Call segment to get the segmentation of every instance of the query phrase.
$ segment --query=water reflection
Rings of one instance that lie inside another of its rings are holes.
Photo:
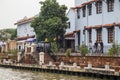
[[[86,77],[75,76],[67,75],[59,74],[49,73],[39,72],[31,71],[23,70],[19,70],[4,68],[0,68],[0,80],[104,80],[102,79],[98,79]]]

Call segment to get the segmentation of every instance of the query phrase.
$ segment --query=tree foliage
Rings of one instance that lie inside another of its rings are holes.
[[[0,40],[1,40],[4,39],[2,40],[12,39],[12,40],[16,38],[17,34],[17,30],[15,29],[4,29],[0,30]]]
[[[111,55],[109,56],[117,54],[120,52],[120,48],[117,43],[114,42],[112,45],[112,46],[108,51],[108,55]]]
[[[64,5],[59,5],[57,1],[56,3],[56,0],[45,0],[44,2],[40,2],[41,6],[42,4],[41,9],[41,11],[38,16],[33,20],[35,21],[32,21],[31,25],[34,29],[37,35],[38,42],[39,41],[44,41],[46,37],[50,40],[48,41],[52,41],[56,36],[57,40],[58,38],[62,38],[64,33],[65,33],[65,30],[67,26],[66,21],[69,19],[66,17],[66,13],[67,7]]]
[[[70,57],[71,51],[73,51],[69,48],[70,49],[67,49],[65,53],[66,57]]]
[[[84,44],[82,44],[79,48],[80,53],[83,57],[84,56],[88,53],[88,47]]]
[[[56,42],[52,42],[51,45],[51,51],[55,54],[59,52],[59,48]]]

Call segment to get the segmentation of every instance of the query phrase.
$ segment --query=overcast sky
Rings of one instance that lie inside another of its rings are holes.
[[[15,28],[17,27],[13,24],[15,23],[19,20],[23,18],[24,16],[31,17],[39,13],[40,9],[40,5],[39,2],[43,0],[0,0],[0,29],[7,28]],[[65,4],[69,8],[74,6],[74,0],[56,0],[61,4]]]

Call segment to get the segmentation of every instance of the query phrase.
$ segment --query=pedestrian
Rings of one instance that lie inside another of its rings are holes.
[[[97,52],[100,53],[101,48],[100,41],[98,44]]]
[[[89,52],[92,53],[93,52],[92,47],[92,41],[90,39],[89,46]]]
[[[95,43],[94,42],[95,53],[99,52],[98,51],[98,44],[97,39]]]
[[[103,53],[103,51],[104,45],[102,41],[100,43],[100,52]]]

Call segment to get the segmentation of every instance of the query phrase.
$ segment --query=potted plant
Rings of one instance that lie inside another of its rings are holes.
[[[108,51],[108,55],[111,56],[112,56],[119,53],[120,50],[118,49],[120,49],[117,43],[114,42],[112,45],[112,46]]]
[[[71,51],[70,47],[69,49],[67,49],[65,53],[66,57],[70,57]]]
[[[84,55],[88,54],[88,47],[84,44],[83,44],[77,49],[79,49],[81,56],[86,56]]]

